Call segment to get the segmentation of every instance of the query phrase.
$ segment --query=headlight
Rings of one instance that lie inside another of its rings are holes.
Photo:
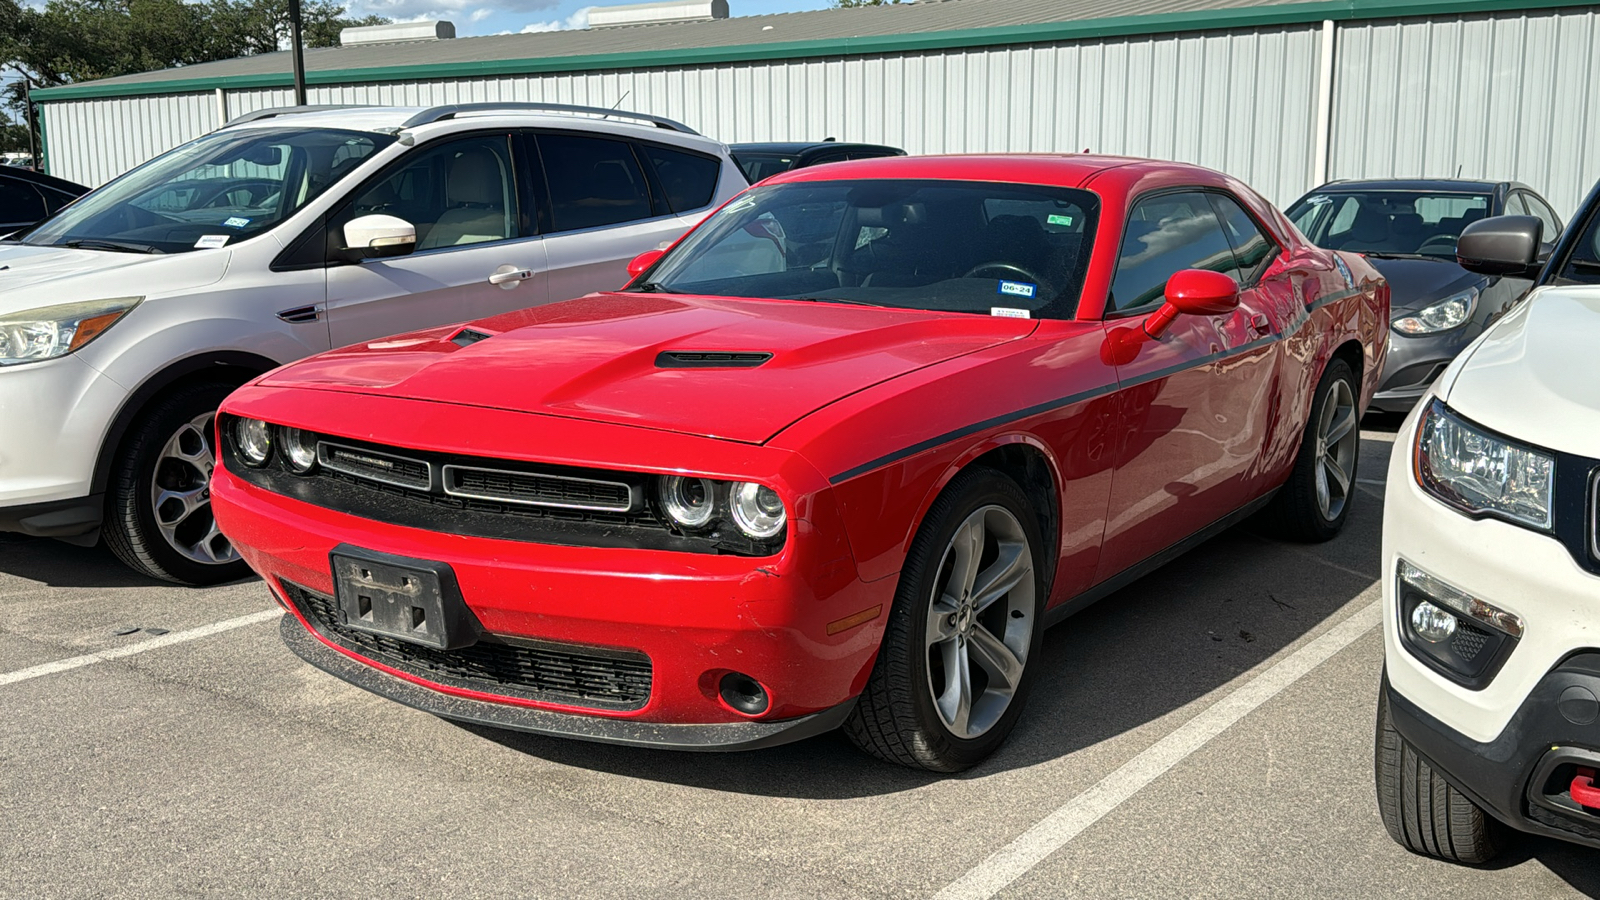
[[[663,509],[678,525],[689,528],[701,528],[710,522],[715,511],[715,486],[709,479],[678,476],[671,476],[661,479],[659,493]]]
[[[291,469],[301,475],[309,472],[317,465],[317,439],[315,434],[295,428],[282,428],[281,435],[283,453]]]
[[[270,458],[272,450],[270,427],[264,421],[248,418],[235,419],[234,438],[239,452],[247,464],[258,467],[266,464]]]
[[[750,482],[743,482],[733,485],[730,494],[730,503],[735,524],[748,536],[757,540],[767,540],[779,534],[786,524],[786,512],[781,499],[775,491],[768,487]]]
[[[1553,455],[1492,435],[1458,417],[1441,402],[1434,399],[1425,414],[1417,432],[1415,454],[1415,476],[1420,485],[1439,500],[1467,513],[1496,515],[1540,529],[1550,528],[1554,465]]]
[[[1415,314],[1395,320],[1392,324],[1392,329],[1406,335],[1422,335],[1440,332],[1460,326],[1470,320],[1474,312],[1479,292],[1478,288],[1471,288],[1432,304]]]
[[[0,366],[13,365],[45,360],[65,355],[82,347],[106,330],[141,301],[143,297],[124,297],[111,299],[66,304],[0,315]]]

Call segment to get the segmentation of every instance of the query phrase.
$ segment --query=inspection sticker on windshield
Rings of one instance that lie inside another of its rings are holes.
[[[243,228],[249,225],[251,219],[246,217],[241,217],[235,216],[224,220],[222,224],[226,227],[237,228]]]
[[[1074,223],[1072,216],[1051,214],[1047,216],[1047,223],[1051,225],[1070,226]]]
[[[1035,297],[1037,292],[1037,286],[1031,283],[1008,281],[1003,280],[999,282],[998,293],[1002,295],[1020,297],[1031,299]]]
[[[991,307],[991,315],[997,317],[1022,318],[1026,319],[1031,317],[1030,311],[1024,309],[1004,307]]]
[[[226,245],[231,236],[225,235],[203,235],[195,242],[194,249],[209,249],[220,248]]]

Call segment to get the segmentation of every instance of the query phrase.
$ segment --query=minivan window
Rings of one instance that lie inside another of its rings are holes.
[[[670,210],[679,214],[704,208],[713,201],[722,163],[716,158],[645,143],[641,148],[653,167],[658,181],[664,189]]]
[[[298,211],[358,167],[365,160],[394,141],[394,136],[323,128],[244,128],[223,129],[181,146],[124,175],[68,207],[27,234],[25,244],[77,247],[99,250],[172,253],[221,246],[261,234]]]
[[[567,231],[612,225],[649,218],[653,215],[647,183],[630,144],[623,141],[563,134],[540,134],[537,140],[544,166],[554,231]]]

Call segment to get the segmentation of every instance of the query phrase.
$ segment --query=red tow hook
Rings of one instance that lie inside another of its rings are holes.
[[[1600,788],[1595,785],[1596,773],[1594,769],[1586,768],[1579,768],[1575,777],[1570,786],[1570,795],[1573,801],[1582,806],[1594,810],[1600,810]]]

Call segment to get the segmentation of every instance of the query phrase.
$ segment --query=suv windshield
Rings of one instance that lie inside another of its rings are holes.
[[[1584,232],[1571,244],[1567,257],[1552,274],[1549,283],[1561,285],[1580,284],[1600,285],[1600,208],[1589,209]],[[1577,228],[1581,213],[1575,218],[1571,227]],[[1600,197],[1600,189],[1593,196]]]
[[[661,261],[641,290],[774,299],[793,299],[988,314],[1001,307],[1012,315],[1069,319],[1075,312],[1090,253],[1099,203],[1095,195],[1083,190],[1015,184],[925,180],[852,180],[790,183],[753,188],[705,222]]]
[[[1311,193],[1292,206],[1286,214],[1302,233],[1320,247],[1377,255],[1423,256],[1454,260],[1456,240],[1466,225],[1487,215],[1491,196],[1484,194],[1401,191],[1372,191],[1352,192],[1330,191]]]
[[[263,233],[298,210],[395,138],[388,135],[325,129],[223,129],[181,146],[109,183],[27,233],[22,240],[25,244],[83,247],[88,249],[170,253],[221,246]]]

